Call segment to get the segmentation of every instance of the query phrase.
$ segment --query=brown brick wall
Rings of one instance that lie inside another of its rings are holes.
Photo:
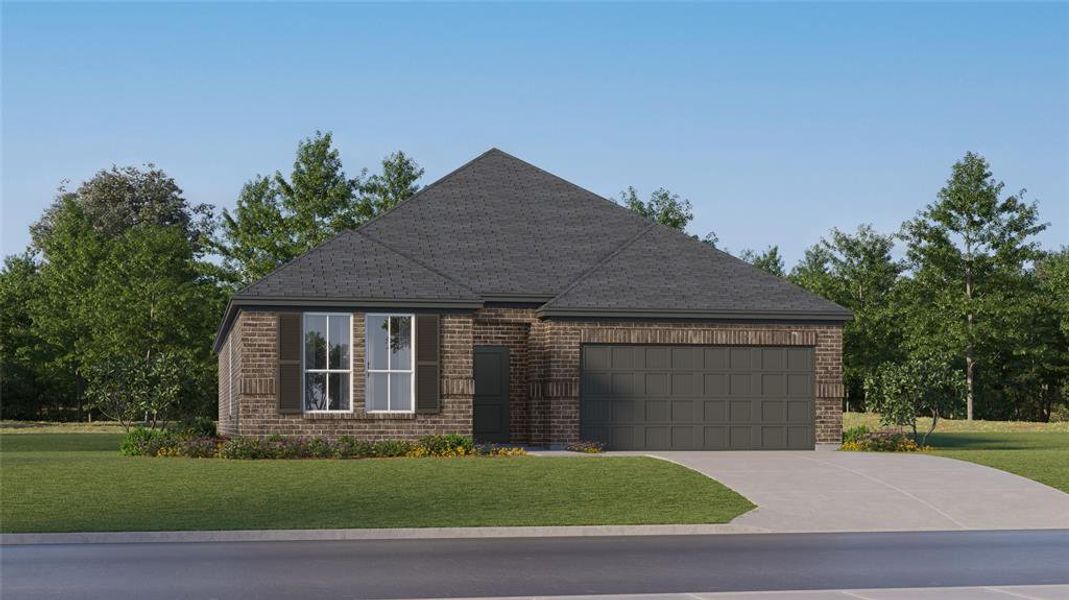
[[[788,325],[728,324],[712,322],[655,322],[538,320],[532,308],[486,308],[471,314],[447,314],[442,317],[442,413],[435,415],[380,415],[364,413],[364,313],[353,313],[353,414],[278,415],[275,395],[277,318],[273,312],[242,312],[227,343],[236,343],[235,362],[240,420],[226,418],[223,371],[225,356],[220,354],[220,431],[260,436],[273,434],[334,437],[348,434],[371,439],[394,438],[410,439],[433,433],[471,433],[473,383],[472,356],[473,345],[500,345],[510,348],[509,387],[512,438],[515,443],[562,444],[579,439],[579,374],[581,345],[587,343],[679,344],[812,346],[815,350],[816,436],[818,444],[835,444],[841,440],[842,346],[841,326],[833,325]]]
[[[274,434],[293,436],[334,438],[345,435],[368,439],[412,439],[431,434],[458,433],[470,436],[471,426],[473,384],[471,372],[472,325],[470,315],[443,315],[441,322],[441,413],[422,415],[369,414],[364,411],[364,353],[364,312],[352,313],[353,338],[352,359],[353,368],[352,387],[353,412],[349,413],[279,415],[276,396],[277,360],[277,314],[270,312],[241,312],[231,336],[238,342],[240,350],[240,418],[235,429],[225,433],[262,437]]]
[[[475,312],[473,345],[500,346],[508,347],[509,353],[509,389],[510,435],[513,443],[530,443],[531,409],[528,394],[530,367],[528,353],[528,341],[531,324],[537,320],[534,309],[510,308],[488,308]]]

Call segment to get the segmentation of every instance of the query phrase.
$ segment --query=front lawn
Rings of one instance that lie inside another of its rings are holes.
[[[935,432],[929,439],[929,444],[933,446],[934,454],[985,465],[1020,475],[1069,493],[1069,433],[1056,432]]]
[[[1069,493],[1069,422],[1039,423],[1035,422],[940,420],[937,429],[928,439],[934,454],[981,464],[1020,475]],[[844,429],[864,425],[872,429],[879,429],[879,416],[871,413],[849,413],[844,413]],[[918,425],[926,429],[930,423],[927,419],[920,419]]]
[[[646,457],[563,457],[254,461],[203,459],[124,457],[117,452],[120,435],[100,433],[4,434],[0,434],[0,530],[6,532],[113,531],[256,529],[703,523],[724,523],[754,508],[746,499],[713,480],[681,466]]]

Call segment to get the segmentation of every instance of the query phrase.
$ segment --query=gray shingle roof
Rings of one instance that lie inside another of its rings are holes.
[[[749,264],[671,228],[654,224],[601,263],[580,277],[566,290],[544,305],[541,310],[543,315],[574,316],[619,314],[682,317],[699,317],[824,318],[840,320],[849,318],[850,313],[841,307],[778,277],[761,271]]]
[[[412,300],[426,301],[441,300],[479,302],[481,297],[462,283],[454,281],[433,269],[405,256],[359,231],[347,231],[327,241],[242,290],[236,297],[249,299],[284,298],[318,300]]]
[[[648,221],[606,199],[499,150],[493,148],[356,230],[342,233],[237,293],[221,328],[219,342],[229,326],[235,305],[381,302],[415,306],[479,306],[482,302],[525,299],[545,302],[543,315],[591,315],[707,317],[849,319],[851,313],[790,283],[770,275],[679,232]]]
[[[552,296],[560,292],[576,278],[649,224],[612,202],[494,148],[363,227],[364,233],[426,264],[430,264],[485,295]]]

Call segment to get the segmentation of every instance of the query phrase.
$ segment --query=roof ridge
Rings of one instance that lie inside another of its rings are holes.
[[[608,204],[614,208],[625,212],[632,217],[636,219],[646,220],[646,218],[636,214],[628,208],[621,205],[612,200],[575,183],[545,169],[497,148],[492,148],[483,155],[495,151],[524,164],[569,186],[577,189],[596,198]]]
[[[565,294],[573,289],[577,286],[589,275],[618,255],[647,233],[653,229],[656,223],[651,223],[636,234],[621,244],[615,249],[579,275],[563,289],[551,299],[543,304],[540,308],[544,308],[550,306]]]
[[[396,249],[367,233],[358,229],[349,231],[375,243],[395,254],[433,273],[471,293],[476,297],[481,299],[482,295],[474,289],[439,270],[428,265],[419,260],[412,257],[407,254]]]

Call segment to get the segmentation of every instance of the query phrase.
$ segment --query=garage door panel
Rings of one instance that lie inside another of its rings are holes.
[[[695,410],[695,400],[673,400],[671,404],[671,421],[674,423],[694,423],[700,420]]]
[[[787,389],[786,380],[786,376],[777,372],[776,374],[760,374],[761,382],[760,394],[765,397],[772,396],[786,396]]]
[[[704,396],[715,396],[722,397],[728,395],[727,380],[726,374],[722,373],[706,373],[704,376]]]
[[[727,402],[723,400],[705,400],[704,407],[703,421],[706,423],[723,423],[727,421]]]
[[[696,392],[693,379],[694,379],[693,373],[671,373],[671,396],[695,396]]]
[[[728,348],[724,347],[708,347],[703,349],[704,361],[703,369],[708,370],[713,370],[722,371],[728,369]]]
[[[811,395],[811,386],[812,376],[807,374],[790,374],[786,376],[787,382],[787,395],[794,397],[807,397]]]
[[[811,348],[764,347],[583,345],[582,353],[580,427],[583,438],[606,442],[613,449],[776,449],[813,447],[813,360]]]
[[[669,381],[669,377],[668,373],[645,373],[645,395],[652,396],[667,396],[670,394]]]

